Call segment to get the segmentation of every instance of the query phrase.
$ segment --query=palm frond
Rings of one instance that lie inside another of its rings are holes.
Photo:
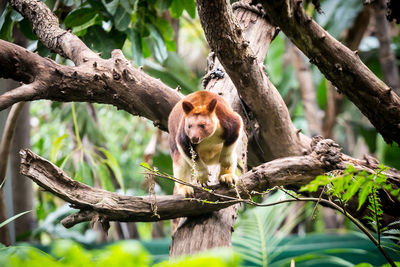
[[[270,261],[277,255],[279,244],[285,236],[289,234],[299,221],[302,209],[292,209],[294,203],[286,203],[266,208],[264,207],[258,207],[247,210],[239,220],[232,237],[232,241],[234,248],[241,256],[245,260],[253,264],[261,266],[267,266]],[[286,198],[285,194],[281,192],[278,192],[268,197],[267,202],[271,202]],[[295,219],[291,221],[285,221],[287,216],[290,212],[293,214]]]

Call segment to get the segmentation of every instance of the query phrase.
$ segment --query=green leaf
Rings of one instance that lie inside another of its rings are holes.
[[[174,39],[174,30],[171,25],[168,21],[164,19],[159,17],[155,17],[152,21],[152,22],[158,30],[162,35],[165,41],[166,40],[173,41]]]
[[[107,33],[100,25],[95,25],[87,29],[87,32],[82,38],[85,43],[89,48],[98,52],[101,52],[101,56],[104,58],[109,58],[111,55],[111,51],[115,49],[121,49],[124,43],[126,38],[126,34],[113,29]]]
[[[86,23],[91,20],[97,15],[97,11],[94,9],[86,7],[82,8],[79,8],[72,11],[67,15],[64,21],[65,26],[68,28],[72,28],[83,24]]]
[[[111,168],[114,173],[116,179],[120,186],[123,191],[125,191],[125,187],[121,171],[120,167],[118,163],[110,152],[103,148],[99,148],[100,151],[103,152],[106,157],[106,159],[104,162]]]
[[[142,46],[141,37],[139,33],[139,32],[134,29],[129,29],[130,33],[128,35],[130,39],[131,43],[132,57],[137,66],[142,66],[143,64]]]
[[[19,22],[25,18],[20,14],[20,13],[15,10],[12,10],[10,15],[12,20],[12,21],[17,22]]]
[[[345,170],[346,173],[351,174],[352,174],[356,171],[354,166],[350,164],[348,165],[347,166]]]
[[[185,9],[188,13],[192,19],[195,18],[196,14],[196,4],[194,0],[183,0],[183,4]]]
[[[151,169],[151,168],[147,162],[141,162],[140,166],[141,166],[147,169]]]
[[[156,4],[158,9],[161,11],[159,12],[163,12],[165,11],[170,7],[172,0],[157,0]]]
[[[9,15],[9,12],[5,12],[7,13],[3,13],[5,17],[0,30],[0,39],[6,40],[10,40],[12,36],[12,32],[14,24]],[[0,21],[2,20],[0,17]]]
[[[155,59],[159,62],[164,62],[168,56],[167,50],[166,48],[162,37],[156,28],[152,25],[148,25],[150,32],[150,36],[145,38],[146,42],[150,49]]]
[[[38,39],[36,35],[33,32],[32,27],[30,23],[27,19],[23,19],[19,24],[19,27],[22,32],[25,36],[26,37],[31,40],[36,40]]]
[[[114,0],[109,2],[105,0],[101,0],[101,1],[103,4],[105,8],[110,14],[114,16],[117,10],[119,4],[119,0]]]
[[[93,177],[92,168],[89,164],[83,161],[80,161],[78,164],[78,169],[76,173],[75,174],[74,180],[76,180],[84,183],[88,185],[93,186],[94,185],[94,181]]]
[[[67,28],[71,28],[73,33],[79,36],[85,35],[86,31],[83,31],[90,27],[96,25],[101,25],[102,23],[102,19],[97,10],[90,8],[82,8],[74,10],[68,14],[64,22]]]
[[[112,192],[116,190],[115,189],[111,181],[110,173],[109,170],[105,164],[98,164],[96,169],[98,177],[100,181],[102,188],[104,189]]]
[[[177,19],[181,16],[185,6],[183,0],[173,0],[171,5],[170,8],[171,15],[172,17]]]
[[[56,162],[57,157],[57,153],[65,146],[62,142],[67,136],[68,138],[68,134],[65,134],[59,137],[53,142],[50,154],[50,161],[52,162]]]
[[[8,1],[5,7],[0,16],[0,29],[2,29],[3,25],[4,25],[5,19],[10,10],[9,10],[8,6],[9,7]]]
[[[23,215],[32,211],[33,210],[29,210],[24,212],[23,212],[13,216],[14,217],[12,217],[1,223],[0,224],[0,228],[1,228],[6,225],[12,221],[13,221]]]
[[[352,198],[358,191],[361,185],[364,183],[365,179],[364,177],[360,177],[353,183],[351,183],[345,194],[343,196],[343,201],[346,202]]]
[[[113,17],[113,21],[115,26],[117,30],[121,31],[125,31],[128,27],[131,21],[131,12],[127,12],[126,8],[125,8],[122,6],[118,6],[114,16]]]
[[[358,211],[365,202],[368,196],[372,191],[373,182],[371,181],[369,181],[364,184],[358,195],[359,204],[357,209]]]

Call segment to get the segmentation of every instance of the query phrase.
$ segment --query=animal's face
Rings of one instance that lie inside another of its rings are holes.
[[[199,144],[203,139],[208,137],[212,135],[215,131],[216,127],[216,124],[213,119],[212,115],[206,115],[196,114],[194,115],[188,115],[185,119],[185,125],[184,127],[186,135],[189,137],[191,143],[195,144]]]
[[[200,105],[194,106],[191,102],[187,101],[182,101],[182,108],[185,114],[184,127],[185,132],[188,137],[193,144],[199,144],[203,139],[208,137],[212,135],[215,131],[217,126],[215,111],[217,100],[213,99],[206,105]]]

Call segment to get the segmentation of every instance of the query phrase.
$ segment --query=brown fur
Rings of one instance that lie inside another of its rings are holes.
[[[235,151],[236,144],[242,128],[242,121],[239,115],[231,109],[229,105],[223,98],[216,94],[206,91],[198,91],[187,96],[177,103],[169,115],[168,128],[170,133],[169,138],[170,149],[174,167],[174,177],[191,183],[191,171],[193,163],[190,152],[191,147],[196,153],[195,160],[198,171],[197,181],[203,184],[208,182],[208,172],[207,165],[216,164],[220,164],[221,168],[219,178],[220,182],[235,183],[236,156]],[[181,194],[187,194],[192,192],[192,188],[188,188],[178,185],[178,192]]]

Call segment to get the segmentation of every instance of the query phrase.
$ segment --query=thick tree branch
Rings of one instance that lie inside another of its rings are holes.
[[[239,194],[242,199],[248,199],[250,194],[267,190],[276,186],[299,186],[308,183],[316,176],[334,170],[344,170],[348,164],[352,164],[359,170],[365,170],[369,172],[374,172],[371,168],[358,164],[362,161],[354,160],[340,153],[340,148],[330,139],[314,142],[311,155],[282,158],[263,164],[242,175],[235,189],[219,184],[210,187],[212,194],[195,186],[195,200],[185,199],[181,196],[157,196],[157,202],[151,197],[143,197],[125,196],[88,186],[71,179],[60,169],[48,161],[38,156],[28,149],[21,151],[21,173],[29,178],[46,190],[68,202],[74,207],[80,209],[78,213],[70,216],[63,221],[64,226],[70,227],[77,223],[94,219],[105,222],[112,221],[144,221],[144,222],[199,215],[209,213],[237,203],[237,200],[224,203],[217,202],[231,200]],[[396,172],[387,172],[389,178],[400,182],[400,174]],[[198,201],[202,199],[215,202],[213,203]],[[157,205],[157,214],[151,206]]]
[[[6,92],[2,95],[0,97],[0,110],[4,109],[18,102],[23,101],[28,101],[34,98],[37,93],[39,89],[40,84],[33,82],[35,83],[21,85],[21,86]]]
[[[271,19],[292,41],[320,70],[334,85],[352,101],[371,122],[382,135],[386,142],[391,143],[394,141],[400,144],[400,97],[390,88],[370,71],[363,63],[358,56],[356,52],[352,51],[335,39],[308,16],[301,4],[302,1],[289,0],[289,1],[278,0],[276,1],[262,1],[264,8]]]
[[[237,19],[233,16],[231,7],[225,0],[213,1],[197,0],[198,10],[201,23],[206,35],[207,40],[212,50],[216,55],[237,89],[239,93],[254,114],[260,125],[260,137],[265,156],[264,160],[269,160],[286,156],[301,155],[303,150],[310,142],[304,142],[297,133],[291,121],[289,113],[285,104],[279,93],[269,80],[266,75],[262,67],[265,54],[260,53],[256,56],[252,50],[251,41],[245,40],[242,27],[238,23]],[[271,28],[266,32],[269,38],[262,49],[267,49],[275,34],[275,30],[267,23],[266,27]],[[258,15],[254,14],[256,20]]]
[[[323,119],[322,133],[325,138],[333,138],[333,129],[336,124],[336,120],[337,116],[340,112],[341,104],[342,106],[343,95],[339,93],[332,83],[328,82],[327,87],[327,100],[325,112],[325,115]],[[365,33],[368,28],[369,23],[370,19],[371,8],[369,6],[365,6],[362,10],[358,15],[355,20],[352,26],[349,28],[343,41],[346,46],[353,51],[357,50]]]
[[[114,50],[110,59],[106,60],[99,58],[94,60],[90,60],[78,67],[60,65],[50,59],[46,59],[21,47],[0,39],[0,67],[4,72],[0,73],[0,77],[10,78],[27,84],[4,94],[0,96],[0,110],[4,109],[16,102],[44,99],[67,102],[72,101],[91,102],[111,104],[132,114],[143,116],[153,121],[155,125],[167,129],[168,114],[177,101],[181,98],[181,95],[158,80],[131,66],[129,62],[125,59],[120,50]],[[157,109],[153,108],[156,103]]]
[[[63,171],[50,162],[38,156],[28,149],[20,151],[21,161],[21,173],[31,179],[41,187],[71,204],[82,211],[79,215],[72,216],[69,220],[76,220],[76,223],[90,219],[95,213],[109,221],[155,221],[181,217],[193,216],[206,213],[224,208],[236,203],[218,204],[212,204],[186,200],[181,196],[157,196],[157,203],[150,197],[140,197],[124,196],[89,186],[73,180]],[[260,192],[278,185],[299,185],[307,183],[317,175],[321,174],[334,167],[341,166],[339,148],[330,141],[322,148],[316,146],[315,152],[311,155],[279,159],[262,165],[244,174],[238,184],[237,189],[242,198],[248,198],[250,192],[255,191]],[[213,192],[232,197],[238,196],[236,190],[220,184],[209,187]],[[198,188],[195,188],[195,195],[197,199],[207,199],[213,201],[227,200],[224,198],[218,197]],[[157,215],[152,208],[152,203],[157,205]],[[72,222],[68,221],[67,225],[72,226]]]
[[[10,0],[9,2],[14,9],[15,9],[32,23],[33,31],[39,38],[44,45],[54,52],[72,60],[77,66],[92,59],[97,59],[100,57],[88,48],[78,37],[71,33],[60,28],[58,19],[46,5],[42,0]]]

